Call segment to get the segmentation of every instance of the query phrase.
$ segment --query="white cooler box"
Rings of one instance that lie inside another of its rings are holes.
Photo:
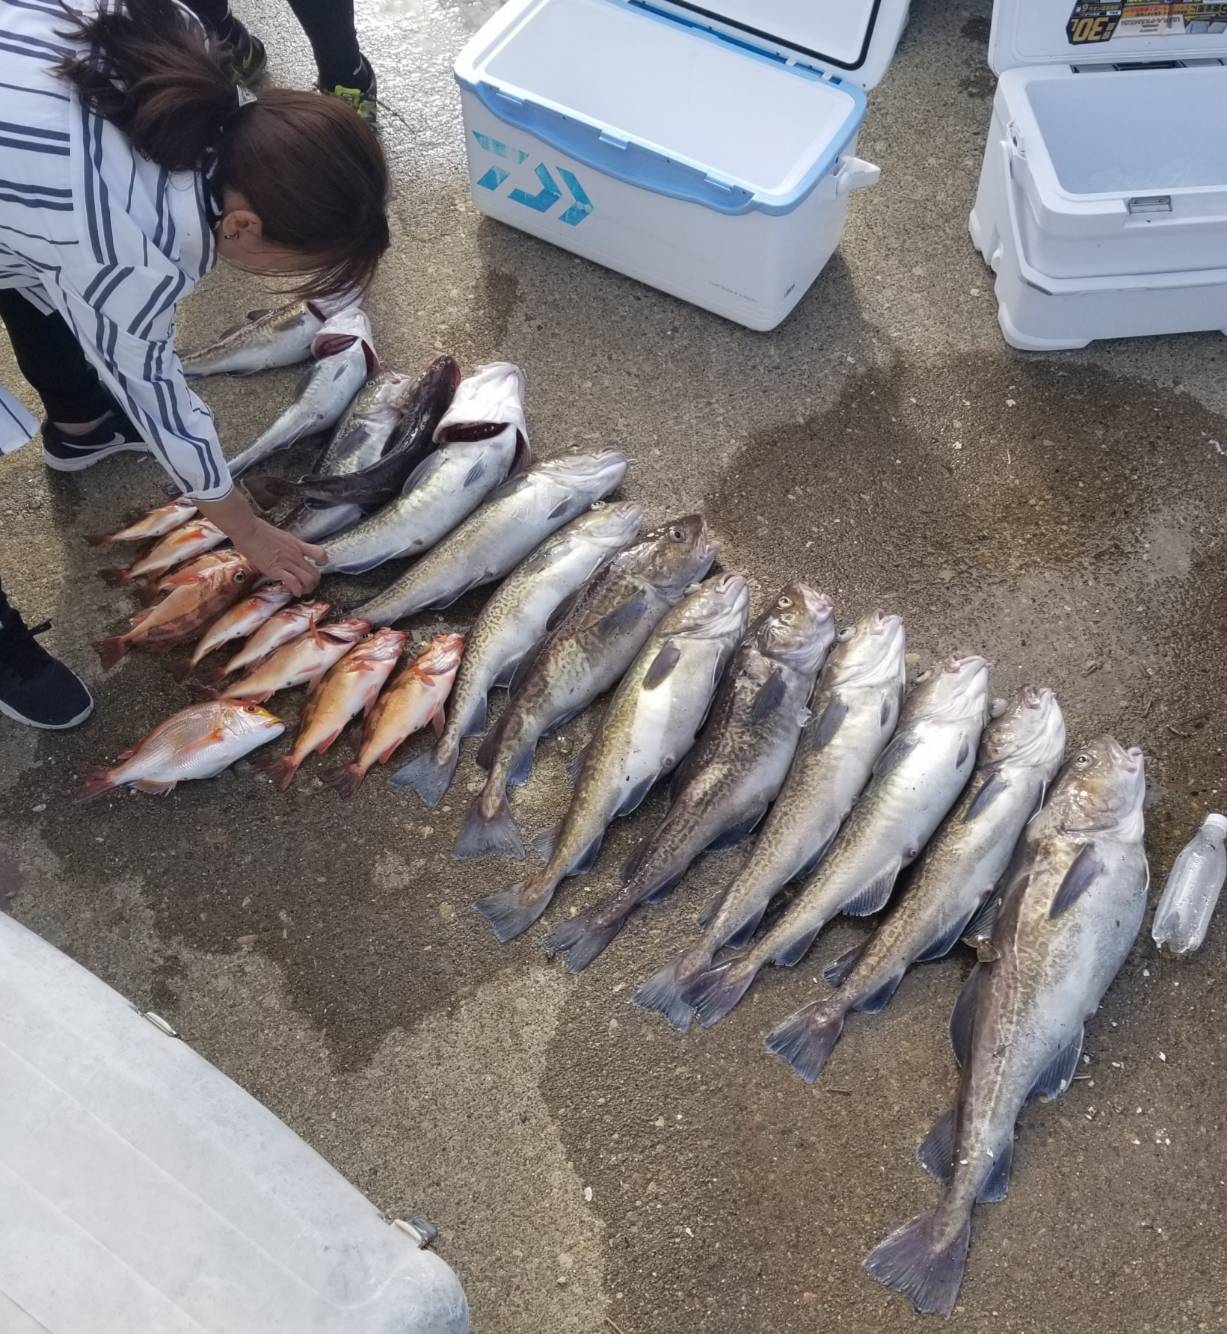
[[[710,0],[705,6],[670,0],[511,0],[469,42],[457,60],[473,200],[479,211],[754,329],[774,329],[797,304],[839,244],[851,190],[877,182],[880,170],[854,156],[868,89],[884,75],[906,20],[909,0]]]
[[[1084,347],[1094,339],[1227,329],[1227,3],[1158,5],[1128,0],[996,0],[988,59],[999,79],[976,203],[969,222],[973,241],[995,273],[1000,325],[1009,344],[1030,350]]]

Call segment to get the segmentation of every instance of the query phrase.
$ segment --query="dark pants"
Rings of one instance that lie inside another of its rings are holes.
[[[362,61],[355,29],[353,0],[287,0],[310,43],[319,73],[319,82],[322,87],[352,86],[353,78],[360,68]],[[223,38],[227,35],[230,13],[228,0],[187,0],[188,6]]]
[[[26,380],[41,398],[48,419],[71,424],[92,421],[120,409],[85,356],[71,328],[59,314],[44,315],[17,290],[0,290],[0,319],[6,328],[19,367]]]

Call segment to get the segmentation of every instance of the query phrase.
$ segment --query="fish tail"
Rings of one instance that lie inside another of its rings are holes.
[[[553,930],[545,940],[544,947],[548,955],[561,954],[570,973],[578,973],[588,966],[612,941],[622,928],[625,918],[621,913],[611,921],[603,920],[599,911],[593,908],[565,921]]]
[[[171,659],[167,665],[172,676],[178,681],[184,681],[195,665],[190,656]]]
[[[207,684],[204,680],[194,679],[186,682],[189,694],[198,701],[216,700],[224,697],[221,691],[214,685]]]
[[[697,978],[710,966],[711,960],[706,951],[696,948],[683,952],[641,985],[631,998],[634,1005],[662,1013],[672,1026],[680,1031],[688,1030],[694,1017],[692,1005],[686,994]]]
[[[727,1015],[741,1000],[757,975],[758,967],[747,960],[736,960],[729,964],[711,969],[699,976],[687,992],[687,998],[703,1027],[710,1027]]]
[[[814,1084],[841,1035],[845,1020],[845,1007],[819,1001],[802,1007],[771,1030],[763,1042],[767,1049],[785,1059],[807,1084]]]
[[[223,663],[204,671],[196,673],[196,683],[204,687],[215,688],[219,686],[229,674],[226,665]]]
[[[445,796],[454,776],[459,761],[459,747],[453,748],[450,754],[442,760],[438,759],[440,747],[425,752],[399,769],[392,776],[391,781],[395,786],[409,788],[430,808],[436,808]]]
[[[477,901],[474,907],[488,921],[500,943],[505,943],[522,934],[542,915],[552,895],[533,894],[533,881],[523,881],[508,889],[496,892]]]
[[[255,762],[255,768],[268,775],[276,788],[283,792],[289,788],[300,766],[300,762],[292,754],[266,757]]]
[[[128,567],[108,567],[99,571],[99,577],[107,584],[112,587],[121,587],[130,582],[132,577],[128,574]]]
[[[334,788],[342,799],[351,799],[364,780],[365,773],[357,763],[352,763],[323,775],[321,781],[326,785]]]
[[[114,541],[114,534],[110,532],[100,532],[85,535],[85,540],[88,544],[95,547],[110,544]]]
[[[865,1259],[864,1268],[874,1278],[885,1285],[908,1296],[918,1312],[950,1315],[953,1311],[964,1272],[970,1236],[970,1216],[965,1217],[952,1239],[943,1225],[943,1214],[939,1211],[917,1216],[888,1236]]]
[[[267,476],[261,476],[244,481],[244,485],[250,496],[259,508],[266,511],[274,508],[280,500],[296,493],[287,479]]]
[[[92,767],[86,770],[85,780],[74,798],[79,802],[84,802],[99,796],[119,786],[113,777],[111,770],[105,767]]]
[[[112,669],[126,654],[129,646],[126,637],[117,635],[95,641],[93,645],[104,671]]]
[[[150,607],[160,600],[162,595],[158,587],[157,579],[151,579],[143,583],[138,584],[134,590],[139,604],[143,607]]]
[[[454,853],[456,860],[468,860],[490,855],[500,855],[523,861],[525,854],[523,844],[510,809],[505,791],[499,794],[497,807],[490,811],[489,785],[477,797],[470,808]]]

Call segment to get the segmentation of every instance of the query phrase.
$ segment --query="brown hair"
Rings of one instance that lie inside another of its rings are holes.
[[[125,133],[136,151],[169,170],[201,170],[216,160],[215,187],[240,193],[260,219],[266,240],[304,255],[302,293],[327,297],[367,286],[389,242],[387,218],[387,166],[379,141],[363,120],[339,100],[313,93],[273,88],[240,108],[228,48],[210,38],[170,0],[123,0],[122,6],[104,2],[97,15],[86,18],[62,3],[74,26],[63,36],[91,44],[87,55],[66,57],[58,72],[75,86],[83,103]]]

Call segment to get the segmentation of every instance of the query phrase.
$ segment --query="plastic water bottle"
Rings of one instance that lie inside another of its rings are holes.
[[[1152,938],[1163,953],[1178,957],[1193,953],[1202,945],[1227,874],[1227,850],[1223,844],[1227,832],[1227,817],[1221,814],[1209,814],[1198,832],[1177,857],[1167,881],[1152,923]]]

